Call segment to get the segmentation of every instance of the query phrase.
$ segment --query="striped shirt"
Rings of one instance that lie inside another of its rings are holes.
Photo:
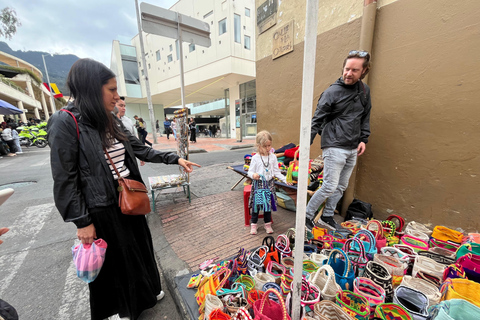
[[[114,139],[114,142],[111,148],[107,149],[107,151],[115,165],[115,166],[119,172],[121,177],[127,177],[130,173],[124,162],[125,160],[125,148],[123,144],[116,139]],[[105,158],[113,176],[115,181],[119,179],[117,175],[106,154],[105,153]]]

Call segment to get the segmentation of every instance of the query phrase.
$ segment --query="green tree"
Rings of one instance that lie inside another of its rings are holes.
[[[21,24],[18,20],[16,15],[16,11],[14,9],[7,7],[6,7],[0,11],[0,37],[4,37],[8,39],[11,39],[14,34],[15,34],[17,30],[17,26],[21,26]]]

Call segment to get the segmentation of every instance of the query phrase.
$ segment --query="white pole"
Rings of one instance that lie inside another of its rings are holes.
[[[177,11],[177,23],[178,41],[179,49],[180,71],[181,93],[182,110],[186,108],[185,103],[185,98],[184,77],[184,72],[183,53],[183,49],[182,30],[180,25],[181,21],[181,16],[180,16]],[[190,159],[189,158],[189,145],[188,134],[187,137],[187,141],[186,160]],[[189,116],[188,109],[187,109],[185,113],[185,120],[188,127],[188,114]],[[189,181],[189,174],[187,174],[188,176],[188,183]]]
[[[49,90],[52,107],[55,110],[52,110],[52,114],[56,111],[55,102],[52,91],[51,90],[49,77],[48,72],[45,61],[44,56],[43,54],[42,57],[46,74],[48,85],[49,88],[47,89]],[[47,114],[48,112],[48,107],[47,109]]]
[[[302,86],[301,117],[300,143],[299,154],[299,170],[297,190],[297,209],[296,220],[294,272],[294,278],[292,284],[292,320],[299,320],[301,313],[300,297],[302,282],[302,275],[304,244],[306,208],[308,180],[308,166],[310,151],[310,141],[312,110],[312,106],[314,83],[315,64],[317,29],[318,11],[318,0],[308,0],[306,10],[305,40],[304,45],[303,77]]]
[[[151,95],[149,83],[148,71],[148,67],[146,63],[144,48],[143,39],[143,34],[141,26],[140,16],[138,6],[138,2],[139,1],[135,0],[135,4],[137,19],[137,21],[139,36],[141,52],[142,62],[144,71],[146,88],[147,98],[149,113],[151,124],[152,129],[153,141],[156,145],[157,141],[155,122],[155,119],[152,101],[151,99]]]

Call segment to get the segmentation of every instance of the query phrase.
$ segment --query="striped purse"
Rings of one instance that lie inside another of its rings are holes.
[[[370,314],[373,315],[377,306],[377,305],[381,304],[385,302],[385,290],[370,279],[362,277],[357,277],[354,281],[354,293],[358,294],[366,298],[369,303],[370,307]]]
[[[352,320],[352,318],[347,312],[343,310],[344,309],[333,302],[328,300],[323,300],[318,303],[314,305],[314,312],[315,316],[321,320]]]
[[[336,303],[345,311],[351,316],[359,320],[368,320],[370,315],[370,307],[369,303],[366,298],[349,290],[345,290],[337,293],[336,298]]]

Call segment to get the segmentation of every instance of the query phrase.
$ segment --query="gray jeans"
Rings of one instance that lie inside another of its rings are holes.
[[[306,207],[306,217],[310,219],[314,218],[318,209],[323,202],[327,199],[323,215],[325,217],[334,215],[334,211],[338,202],[341,198],[347,186],[354,167],[356,163],[357,155],[357,149],[348,150],[339,148],[335,148],[326,148],[323,150],[324,170],[323,183],[320,189],[316,191]]]

